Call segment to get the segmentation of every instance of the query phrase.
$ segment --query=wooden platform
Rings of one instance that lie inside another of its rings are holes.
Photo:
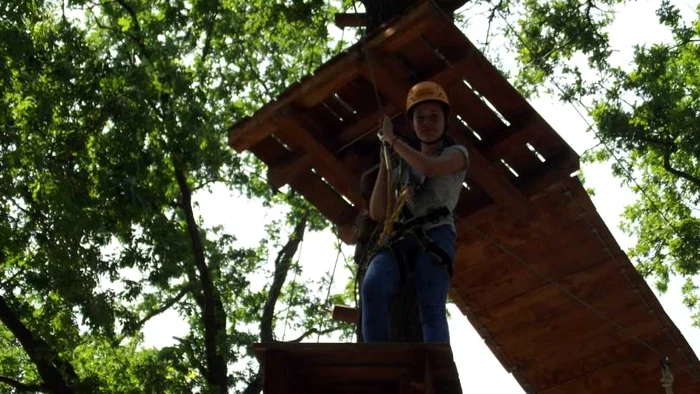
[[[579,166],[578,156],[456,27],[431,3],[424,3],[330,61],[250,117],[229,128],[229,144],[238,151],[250,150],[269,166],[268,180],[276,186],[289,184],[343,230],[345,242],[353,243],[351,228],[365,201],[360,186],[363,175],[370,185],[378,163],[379,145],[375,137],[380,112],[376,106],[371,79],[375,75],[383,111],[395,116],[395,126],[403,133],[410,134],[401,113],[408,88],[416,81],[430,79],[445,85],[456,115],[450,121],[450,133],[470,150],[472,162],[457,209],[458,247],[451,296],[494,353],[528,393],[660,393],[660,356],[669,356],[675,378],[674,393],[700,393],[700,361],[606,227],[578,179],[570,176]]]
[[[275,343],[271,344],[255,344],[253,350],[264,371],[264,394],[348,394],[352,393],[375,394],[451,394],[462,393],[457,372],[449,345],[433,344],[342,344]]]

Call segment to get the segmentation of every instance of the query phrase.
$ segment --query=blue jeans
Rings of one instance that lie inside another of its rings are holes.
[[[410,236],[397,242],[405,257],[415,256],[415,269],[416,287],[424,342],[436,342],[449,343],[449,333],[446,316],[446,302],[450,284],[450,278],[446,267],[431,254],[424,252],[415,237]],[[391,298],[400,281],[399,268],[388,250],[384,249],[373,257],[363,281],[361,290],[362,328],[364,342],[387,342],[390,338],[390,329],[389,306]],[[455,233],[448,224],[429,229],[426,234],[454,260],[455,246]]]

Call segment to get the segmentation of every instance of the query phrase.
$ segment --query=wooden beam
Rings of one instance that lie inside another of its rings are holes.
[[[361,137],[371,129],[379,126],[379,122],[384,113],[391,117],[402,111],[393,103],[389,103],[382,107],[381,111],[378,110],[366,116],[359,120],[354,124],[345,129],[338,135],[337,139],[341,150],[356,140]]]
[[[339,159],[313,136],[313,130],[316,126],[311,124],[297,112],[289,107],[279,113],[278,122],[278,130],[275,135],[295,150],[309,154],[314,167],[319,175],[325,178],[331,185],[356,206],[362,206],[362,197],[359,188],[359,180],[352,176]]]
[[[377,111],[360,119],[354,124],[344,129],[337,137],[337,145],[339,145],[341,151],[356,140],[362,137],[364,133],[378,125],[380,119],[383,114],[388,114],[391,116],[399,112],[394,104],[384,105],[381,112]],[[305,153],[287,163],[274,165],[268,168],[268,183],[279,188],[290,182],[302,173],[311,169],[312,160],[310,155]]]
[[[395,105],[404,110],[406,97],[411,87],[408,83],[401,79],[394,73],[388,72],[385,67],[389,62],[387,56],[374,52],[370,52],[369,55],[370,62],[364,64],[361,72],[364,77],[371,82],[376,83],[376,89],[385,96]]]
[[[355,221],[343,224],[338,225],[338,235],[341,241],[348,245],[353,245],[357,242],[354,229],[355,229]]]
[[[522,175],[523,181],[516,180],[516,184],[523,193],[529,197],[531,197],[539,193],[544,192],[551,186],[557,183],[571,179],[571,174],[580,169],[580,163],[578,155],[572,151],[567,151],[562,154],[549,160],[546,169],[540,173],[531,175],[526,174]]]
[[[457,141],[467,146],[470,156],[469,172],[473,180],[482,187],[487,194],[502,207],[511,214],[518,218],[522,218],[526,216],[528,204],[528,200],[526,196],[508,180],[503,178],[497,173],[491,170],[493,164],[484,157],[479,150],[475,148],[464,140],[465,131],[461,136],[455,132],[454,136]]]
[[[395,52],[408,43],[427,31],[437,23],[442,21],[442,12],[430,1],[424,1],[407,14],[400,17],[395,22],[388,25],[382,30],[377,35],[375,39],[382,41],[381,45],[370,45],[369,49],[376,48],[386,53]]]
[[[276,188],[280,188],[285,185],[291,182],[304,172],[310,170],[312,165],[312,157],[308,154],[303,154],[303,155],[289,162],[280,164],[275,164],[268,167],[267,174],[267,179],[268,183]]]
[[[358,311],[356,308],[340,305],[334,305],[332,316],[332,320],[345,322],[353,324],[357,324],[358,320]]]
[[[394,52],[407,43],[419,36],[440,20],[440,11],[430,2],[424,2],[406,15],[402,17],[382,30],[357,43],[341,58],[335,61],[330,61],[318,69],[312,77],[307,77],[299,83],[293,85],[280,95],[277,100],[269,103],[257,111],[253,118],[245,118],[228,129],[229,145],[239,152],[245,151],[275,131],[276,127],[273,116],[292,103],[296,103],[306,107],[310,107],[320,102],[330,94],[338,90],[353,79],[359,73],[361,64],[367,63],[361,51],[378,49],[384,52]]]
[[[335,17],[335,23],[338,27],[342,28],[349,27],[363,27],[367,25],[367,13],[336,13],[334,17]]]

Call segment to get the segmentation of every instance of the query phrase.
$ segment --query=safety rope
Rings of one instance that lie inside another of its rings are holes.
[[[382,245],[385,239],[392,234],[393,230],[393,225],[400,215],[402,210],[406,203],[413,195],[413,189],[408,186],[404,186],[401,192],[397,198],[396,205],[391,213],[387,209],[386,215],[386,219],[384,228],[378,240],[377,245]],[[386,189],[391,190],[388,185]]]
[[[363,43],[361,47],[361,53],[363,53],[368,69],[379,114],[381,123],[377,135],[382,145],[382,152],[387,172],[386,191],[386,203],[384,227],[382,232],[379,237],[377,245],[381,245],[387,237],[391,235],[393,228],[393,223],[398,217],[405,204],[413,195],[413,191],[410,187],[404,186],[397,198],[394,191],[394,178],[392,161],[391,148],[385,139],[382,132],[385,113],[384,112],[379,92],[376,81],[374,70],[370,56],[370,52]],[[396,205],[393,205],[394,198],[396,198]]]

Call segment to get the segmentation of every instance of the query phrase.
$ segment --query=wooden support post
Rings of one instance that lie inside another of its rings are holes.
[[[282,351],[270,351],[265,355],[263,377],[263,394],[289,394],[289,388],[290,378],[285,355]]]
[[[425,362],[425,367],[424,371],[425,379],[425,394],[435,394],[433,371],[432,369],[430,357],[428,354],[424,354]]]

